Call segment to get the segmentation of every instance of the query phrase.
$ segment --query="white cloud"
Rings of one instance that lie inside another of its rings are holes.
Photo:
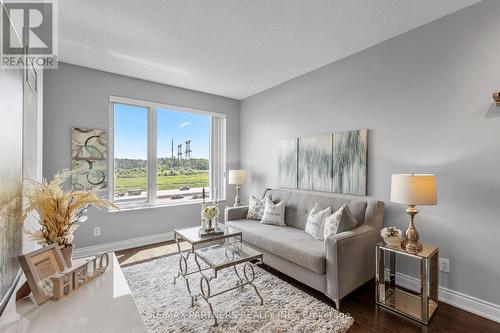
[[[189,122],[184,122],[180,124],[179,127],[179,128],[183,128],[188,126],[192,124]]]

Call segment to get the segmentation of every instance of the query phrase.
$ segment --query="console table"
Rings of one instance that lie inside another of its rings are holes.
[[[131,332],[146,333],[147,330],[141,318],[119,264],[114,253],[110,253],[110,262],[106,271],[100,276],[70,296],[60,301],[48,301],[38,307],[31,296],[15,302],[15,292],[0,318],[0,333],[22,333],[35,332],[39,333],[68,332]],[[24,283],[24,279],[20,280],[18,287]]]

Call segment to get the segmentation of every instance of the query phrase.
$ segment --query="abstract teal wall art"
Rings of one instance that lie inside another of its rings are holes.
[[[366,195],[367,169],[367,151],[368,129],[359,130],[337,133],[333,134],[333,174],[332,176],[333,184],[332,192],[359,195]]]
[[[279,141],[278,154],[278,176],[279,186],[283,188],[297,188],[297,159],[298,139],[296,138],[283,140]]]
[[[23,227],[22,223],[23,189],[23,76],[23,70],[5,69],[0,69],[0,115],[4,121],[0,125],[2,137],[0,147],[0,265],[0,315],[11,297],[20,275],[20,265],[17,257],[22,254],[22,233]],[[0,4],[0,17],[2,13],[2,8]]]
[[[94,129],[72,128],[72,172],[72,188],[75,190],[102,190],[107,188],[108,180],[107,170],[108,166],[107,153],[107,132],[102,129]]]
[[[326,135],[323,135],[299,138],[298,161],[298,188],[306,190],[331,192],[332,188],[332,147],[333,141],[331,133]]]
[[[367,129],[350,131],[284,140],[279,141],[278,158],[278,174],[279,186],[283,188],[296,188],[306,190],[339,193],[357,195],[367,195],[367,165],[368,133]]]

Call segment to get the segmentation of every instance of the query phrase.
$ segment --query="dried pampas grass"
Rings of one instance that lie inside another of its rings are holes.
[[[95,192],[89,191],[64,191],[62,187],[64,182],[72,174],[69,172],[59,171],[49,183],[45,178],[41,183],[30,178],[27,181],[30,186],[26,186],[25,195],[28,201],[23,213],[23,222],[33,212],[41,228],[37,230],[24,229],[25,233],[41,245],[47,245],[55,243],[64,246],[69,246],[73,242],[75,230],[78,228],[79,224],[86,221],[87,217],[84,215],[89,206],[93,206],[99,208],[114,208],[119,209],[114,204],[105,199],[99,197]]]

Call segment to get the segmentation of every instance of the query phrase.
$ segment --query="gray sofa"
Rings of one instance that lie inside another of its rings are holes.
[[[286,205],[285,218],[286,227],[261,224],[258,220],[246,220],[248,206],[226,208],[225,213],[225,223],[230,226],[242,231],[243,242],[263,253],[263,259],[264,263],[293,278],[325,294],[334,301],[339,309],[341,299],[354,290],[374,277],[375,271],[375,244],[381,240],[380,233],[383,224],[384,206],[383,202],[362,197],[352,197],[328,193],[309,192],[294,190],[270,190],[271,198],[275,203],[284,200]],[[346,203],[356,219],[363,224],[352,230],[328,237],[325,241],[315,239],[304,231],[308,213],[316,202],[321,209],[331,207],[333,212]]]

